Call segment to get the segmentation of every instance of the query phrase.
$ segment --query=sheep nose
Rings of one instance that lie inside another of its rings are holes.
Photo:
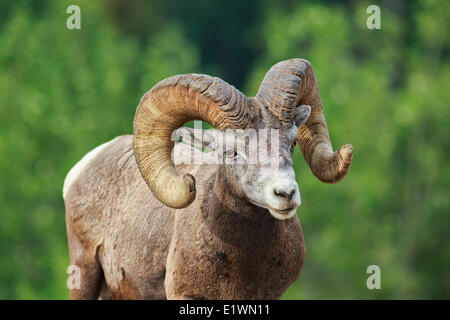
[[[293,196],[295,193],[295,188],[278,188],[274,189],[274,194],[277,196],[285,198],[289,200],[291,200]]]

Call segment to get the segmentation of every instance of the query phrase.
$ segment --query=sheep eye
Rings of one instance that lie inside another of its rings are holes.
[[[233,158],[238,154],[234,151],[236,150],[230,149],[226,150],[225,153],[226,157],[231,158]]]
[[[291,145],[290,149],[291,155],[293,153],[296,145],[296,141],[293,141],[295,142]]]

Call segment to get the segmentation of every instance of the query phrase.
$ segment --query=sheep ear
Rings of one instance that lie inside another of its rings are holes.
[[[294,117],[297,128],[299,128],[306,122],[309,117],[311,113],[311,107],[308,105],[300,105],[302,106],[298,106],[295,110],[295,114]]]

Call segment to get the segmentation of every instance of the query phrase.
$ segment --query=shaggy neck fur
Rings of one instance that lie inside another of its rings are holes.
[[[202,215],[202,219],[209,231],[222,241],[233,246],[254,248],[254,246],[265,246],[272,235],[276,237],[285,229],[285,223],[272,217],[268,210],[250,203],[246,198],[236,193],[236,188],[232,187],[226,177],[226,170],[220,167],[215,175],[211,177],[206,190],[211,190],[204,199],[201,207]]]

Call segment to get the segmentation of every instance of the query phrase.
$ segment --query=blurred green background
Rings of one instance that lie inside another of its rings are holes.
[[[450,298],[449,137],[450,66],[449,61],[450,2],[445,0],[345,1],[222,1],[200,0],[181,1],[69,0],[2,0],[0,7],[0,299],[67,299],[66,285],[68,261],[62,187],[66,172],[85,154],[96,146],[119,135],[131,133],[135,109],[142,95],[161,79],[175,74],[194,72],[215,75],[236,86],[249,96],[254,95],[266,71],[277,61],[297,57],[311,60],[319,81],[325,112],[334,148],[346,143],[354,144],[355,154],[349,175],[338,185],[325,185],[314,178],[297,148],[294,157],[303,203],[299,211],[307,248],[307,259],[300,278],[285,294],[284,299],[381,299]],[[381,290],[368,290],[366,268],[373,263],[381,267]],[[66,8],[74,3],[81,7],[81,30],[68,30]],[[372,3],[381,7],[381,30],[368,30],[366,9]]]

